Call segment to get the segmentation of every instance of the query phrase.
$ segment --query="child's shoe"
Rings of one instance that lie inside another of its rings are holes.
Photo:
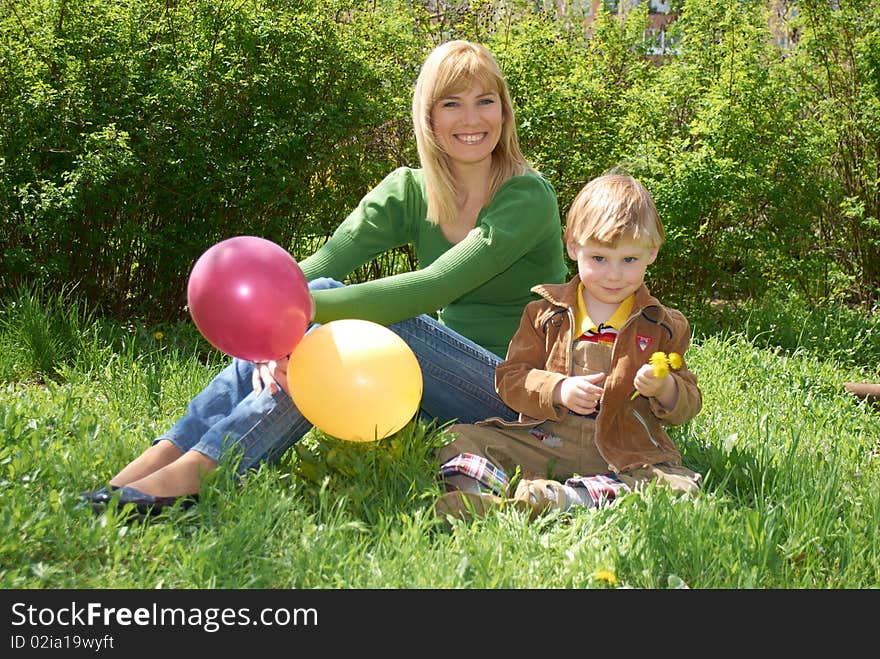
[[[483,517],[491,510],[500,509],[504,503],[504,499],[491,494],[454,490],[443,495],[434,503],[434,513],[437,518],[445,520],[447,516],[467,521],[477,517]]]
[[[513,499],[528,508],[532,519],[551,510],[565,511],[569,505],[563,484],[555,480],[541,479],[528,480],[524,479],[518,483]]]
[[[448,515],[465,521],[485,516],[489,512],[503,510],[508,507],[527,513],[531,520],[550,510],[566,510],[568,503],[563,484],[552,480],[537,479],[520,481],[512,498],[506,499],[491,494],[456,490],[446,493],[435,502],[434,515],[444,521]]]

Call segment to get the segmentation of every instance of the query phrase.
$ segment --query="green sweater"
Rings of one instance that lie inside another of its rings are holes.
[[[390,249],[412,243],[419,261],[419,269],[341,288],[313,291],[317,323],[355,317],[387,325],[425,313],[434,315],[447,326],[504,358],[508,344],[519,324],[524,306],[536,297],[529,289],[539,283],[561,283],[567,279],[561,236],[561,224],[555,191],[545,179],[533,174],[513,177],[504,183],[488,205],[479,212],[476,229],[455,246],[446,240],[439,226],[426,221],[427,200],[422,169],[397,168],[367,194],[322,247],[299,264],[308,281],[321,276],[342,280],[354,269]]]

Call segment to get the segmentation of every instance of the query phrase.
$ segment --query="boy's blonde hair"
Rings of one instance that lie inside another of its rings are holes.
[[[584,186],[572,203],[567,215],[567,223],[564,235],[565,244],[584,245],[591,241],[612,246],[623,238],[652,248],[658,248],[665,241],[665,232],[654,202],[648,190],[636,179],[625,174],[609,173],[593,179]]]
[[[513,107],[507,83],[496,61],[489,51],[480,44],[456,39],[436,47],[428,56],[422,67],[415,86],[412,105],[412,114],[418,151],[425,176],[427,195],[427,219],[433,223],[444,224],[456,218],[458,194],[452,175],[448,156],[436,142],[431,123],[431,112],[437,100],[465,91],[474,83],[480,84],[485,92],[495,92],[499,95],[502,107],[503,121],[500,138],[492,154],[492,174],[489,193],[491,198],[503,183],[513,176],[533,170],[522,155],[518,141]]]

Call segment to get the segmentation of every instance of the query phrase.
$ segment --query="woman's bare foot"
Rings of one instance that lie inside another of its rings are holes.
[[[148,448],[132,461],[110,480],[109,484],[115,488],[125,486],[146,476],[172,463],[184,454],[170,440],[160,440]]]
[[[188,451],[172,462],[150,473],[139,479],[124,484],[146,494],[158,497],[174,497],[198,494],[203,476],[217,467],[217,462],[201,453],[194,451]]]

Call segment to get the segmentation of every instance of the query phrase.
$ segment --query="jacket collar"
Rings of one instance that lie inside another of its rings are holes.
[[[565,284],[540,284],[532,287],[531,291],[539,295],[556,306],[576,310],[579,278],[577,275]],[[660,306],[659,301],[651,295],[646,286],[643,284],[636,290],[631,315],[641,312],[646,306]]]

